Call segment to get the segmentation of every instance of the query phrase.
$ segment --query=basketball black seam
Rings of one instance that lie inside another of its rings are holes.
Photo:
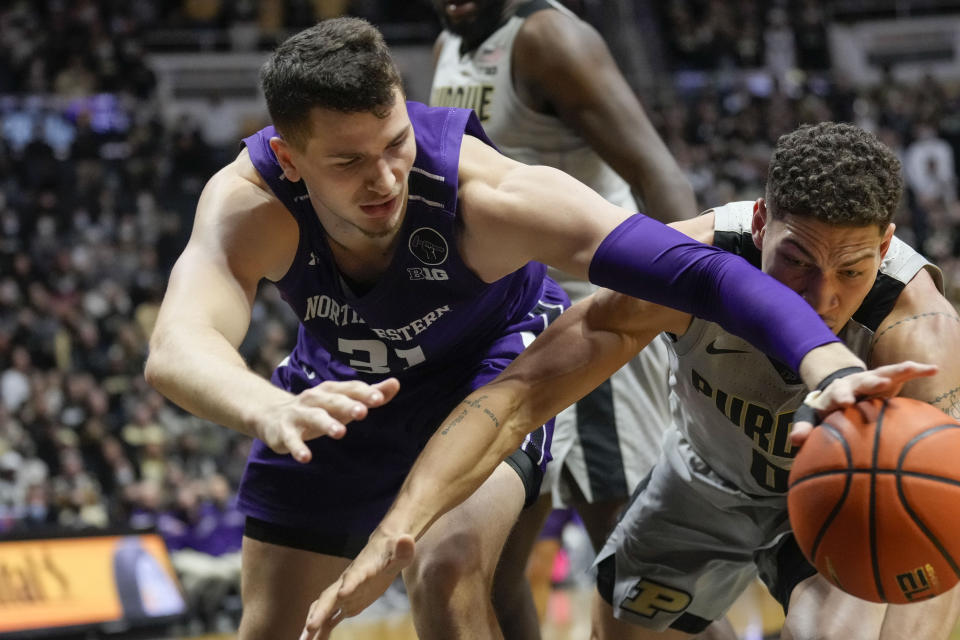
[[[910,478],[916,478],[944,483],[956,486],[960,486],[960,480],[928,473],[891,469],[882,469],[874,470],[866,468],[855,468],[853,469],[836,469],[821,471],[809,474],[794,482],[791,487],[798,486],[811,480],[834,475],[845,475],[850,476],[874,473],[881,475],[895,475]]]
[[[879,564],[879,556],[877,546],[876,499],[877,467],[879,451],[879,444],[885,413],[889,405],[888,401],[884,398],[882,407],[877,418],[874,432],[872,458],[872,468],[870,474],[869,507],[869,528],[870,554],[874,580],[880,601],[886,601],[885,594],[882,583]]]
[[[849,474],[846,479],[843,492],[836,505],[823,523],[815,538],[811,547],[810,558],[815,565],[816,554],[818,547],[832,522],[840,511],[849,493],[852,482],[852,478]],[[845,439],[837,428],[830,424],[825,423],[819,426],[824,429],[838,440],[843,448],[847,462],[849,468],[852,464],[852,453],[848,444]]]
[[[913,437],[903,448],[897,463],[896,483],[898,495],[903,507],[914,522],[935,546],[957,576],[960,577],[960,569],[951,555],[928,527],[924,523],[910,506],[903,489],[902,478],[909,475],[902,472],[902,466],[910,449],[925,438],[946,429],[957,429],[958,425],[946,424],[932,427]]]

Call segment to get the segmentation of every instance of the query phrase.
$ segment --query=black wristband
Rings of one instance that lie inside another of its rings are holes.
[[[856,373],[862,372],[866,370],[864,367],[856,366],[842,368],[837,370],[827,376],[817,385],[816,390],[823,391],[830,383],[839,378]]]
[[[858,366],[851,366],[839,369],[830,374],[826,377],[817,385],[816,390],[822,392],[830,383],[839,378],[866,370],[862,367]],[[794,413],[794,422],[809,422],[816,426],[818,422],[818,418],[817,411],[811,406],[804,401]]]

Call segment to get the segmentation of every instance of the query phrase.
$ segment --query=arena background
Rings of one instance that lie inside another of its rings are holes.
[[[158,638],[232,635],[239,617],[238,554],[243,521],[232,500],[249,445],[244,437],[181,412],[145,384],[142,372],[149,337],[171,265],[186,242],[198,194],[210,174],[236,154],[238,140],[267,123],[256,71],[275,43],[322,18],[344,14],[363,16],[382,29],[399,62],[410,99],[427,101],[431,74],[431,45],[440,28],[426,0],[29,0],[0,4],[0,637]],[[582,0],[565,2],[602,32],[626,76],[692,183],[701,208],[761,194],[773,141],[801,123],[831,120],[854,122],[877,133],[903,159],[907,192],[896,220],[899,235],[943,267],[951,300],[960,300],[960,224],[955,157],[960,149],[960,0]],[[40,611],[67,612],[70,597],[95,590],[83,564],[55,579],[37,567],[91,561],[101,541],[104,554],[149,554],[161,574],[176,573],[183,590],[184,614],[174,600],[139,620],[119,603],[105,609],[107,624],[75,617],[69,633],[26,630],[54,619]],[[564,537],[566,552],[555,571],[545,638],[586,637],[589,552],[584,535],[574,527]],[[242,353],[252,368],[266,376],[290,349],[296,323],[272,288],[263,288]],[[337,633],[340,638],[413,638],[399,587]],[[758,590],[741,599],[731,617],[744,639],[775,633],[783,614]]]

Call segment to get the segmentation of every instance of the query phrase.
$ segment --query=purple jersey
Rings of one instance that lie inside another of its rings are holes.
[[[301,237],[297,255],[288,272],[275,284],[302,323],[296,351],[300,363],[321,379],[361,379],[374,382],[390,375],[398,377],[402,385],[449,373],[449,364],[482,351],[511,321],[526,314],[540,297],[545,271],[544,265],[534,262],[492,284],[486,284],[464,265],[457,251],[457,197],[460,142],[465,131],[489,143],[472,110],[436,109],[412,102],[407,104],[417,143],[417,156],[408,180],[409,196],[406,213],[392,263],[373,289],[361,296],[353,296],[340,276],[303,182],[287,182],[268,142],[277,132],[270,126],[245,140],[253,164],[300,224]]]
[[[400,394],[386,406],[372,410],[365,420],[350,424],[343,440],[320,438],[308,443],[315,457],[309,465],[300,465],[288,455],[276,455],[260,441],[255,441],[240,492],[241,510],[266,521],[323,529],[368,532],[378,522],[423,445],[450,410],[471,391],[495,377],[568,301],[556,285],[545,277],[545,266],[534,262],[495,282],[487,285],[463,264],[457,248],[459,154],[464,133],[490,143],[472,110],[432,108],[411,101],[407,105],[417,144],[417,156],[408,179],[408,203],[391,265],[373,288],[358,297],[341,278],[303,182],[287,182],[268,142],[277,132],[270,126],[244,140],[254,165],[300,226],[300,244],[291,268],[276,284],[302,323],[292,355],[274,372],[273,382],[295,393],[326,380],[362,379],[371,383],[393,375],[401,381]],[[524,447],[541,467],[549,460],[547,430],[529,437]],[[324,493],[317,488],[329,489],[332,481],[338,490]]]

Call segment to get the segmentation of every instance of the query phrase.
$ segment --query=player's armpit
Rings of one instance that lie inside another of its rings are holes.
[[[649,333],[669,332],[679,336],[685,333],[693,318],[690,314],[668,307],[606,289],[601,289],[588,298],[590,302],[585,314],[585,330],[595,332],[615,332],[632,341],[632,346],[638,350],[649,342]]]

